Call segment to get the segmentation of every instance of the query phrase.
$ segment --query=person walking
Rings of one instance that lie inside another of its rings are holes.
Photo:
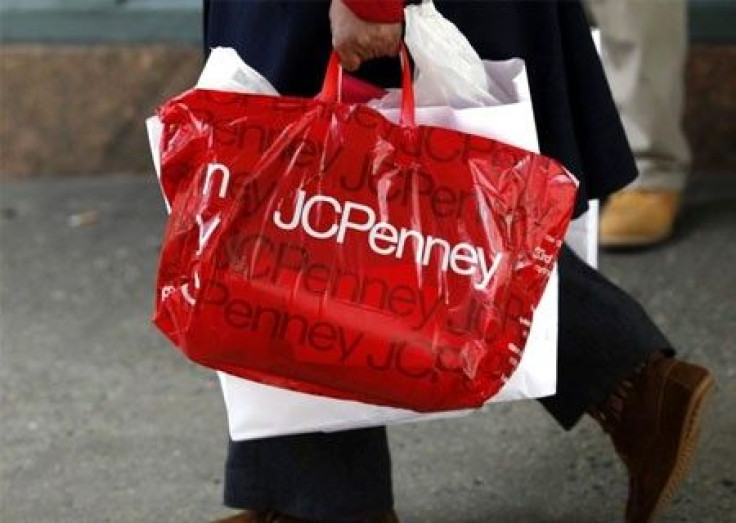
[[[684,69],[687,52],[687,8],[685,0],[586,0],[586,5],[600,30],[602,60],[638,169],[638,177],[622,191],[612,195],[602,209],[600,220],[600,242],[603,247],[642,247],[658,244],[672,235],[691,163],[691,153],[682,125],[684,106]]]
[[[673,347],[638,303],[563,246],[559,260],[559,294],[558,389],[555,396],[539,400],[563,429],[571,429],[587,412],[610,434],[616,451],[626,465],[631,480],[625,518],[631,522],[649,521],[666,504],[683,478],[700,430],[701,412],[715,381],[707,369],[676,359]],[[637,170],[592,40],[580,2],[540,0],[520,2],[484,2],[436,1],[437,8],[463,32],[482,58],[499,60],[519,56],[526,61],[542,153],[563,163],[581,182],[574,213],[584,213],[589,198],[603,198],[634,180]],[[394,522],[391,464],[385,428],[371,428],[327,434],[317,433],[229,443],[225,475],[225,504],[245,511],[224,521],[233,522]],[[283,94],[313,97],[319,90],[326,64],[334,46],[345,68],[365,80],[382,86],[399,85],[398,69],[394,56],[400,43],[403,3],[399,0],[257,1],[204,0],[205,47],[233,46],[248,64],[260,72]]]

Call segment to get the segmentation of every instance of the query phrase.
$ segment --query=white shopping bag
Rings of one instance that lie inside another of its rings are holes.
[[[565,239],[566,243],[584,260],[590,265],[597,268],[598,264],[599,204],[597,200],[588,201],[589,207],[588,211],[571,222]],[[600,54],[601,46],[600,31],[597,29],[592,30],[592,36],[596,49]]]

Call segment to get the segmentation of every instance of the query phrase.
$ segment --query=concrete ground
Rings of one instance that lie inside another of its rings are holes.
[[[2,262],[0,280],[1,327],[0,382],[0,521],[4,523],[37,522],[203,522],[228,513],[220,504],[226,433],[223,405],[214,375],[187,362],[149,324],[152,282],[165,215],[156,184],[132,176],[4,183],[0,208]],[[620,522],[626,495],[625,473],[605,436],[588,419],[569,433],[562,432],[535,402],[496,406],[491,412],[466,419],[406,426],[391,430],[397,506],[404,522]],[[708,414],[699,454],[681,492],[662,518],[667,522],[725,523],[736,518],[736,186],[736,178],[701,177],[692,182],[677,237],[665,247],[642,253],[603,256],[602,270],[643,302],[685,357],[708,365],[718,377],[718,390]]]

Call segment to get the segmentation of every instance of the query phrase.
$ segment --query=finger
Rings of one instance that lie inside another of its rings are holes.
[[[351,72],[356,71],[360,66],[363,60],[358,54],[354,53],[337,53],[340,57],[341,64],[344,70]]]
[[[370,44],[361,48],[361,55],[365,58],[375,58],[396,56],[400,47],[400,41],[390,36],[383,36],[383,35],[373,39]]]
[[[402,41],[401,37],[401,33],[396,32],[392,31],[385,35],[386,36],[382,39],[383,49],[385,55],[390,56],[395,56],[399,53],[401,46]]]
[[[341,65],[346,71],[354,71],[360,64],[360,56],[356,53],[354,45],[350,45],[345,42],[336,42],[333,38],[333,48],[339,57]]]
[[[372,58],[375,52],[375,43],[370,39],[361,38],[363,39],[357,39],[350,41],[348,46],[346,46],[349,52],[355,55],[362,61],[364,61]]]
[[[370,41],[357,44],[353,47],[353,51],[364,61],[382,57],[389,54],[385,51],[389,48],[379,39],[373,39]]]
[[[391,39],[387,42],[385,51],[388,56],[397,56],[401,49],[401,39]]]
[[[389,42],[382,42],[380,47],[376,47],[376,51],[372,53],[372,58],[387,57],[392,57],[397,55],[398,51],[398,46],[393,45],[393,43]]]

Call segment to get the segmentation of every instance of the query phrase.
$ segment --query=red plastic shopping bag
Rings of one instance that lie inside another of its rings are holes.
[[[336,102],[340,66],[333,55],[322,92],[317,100],[192,90],[162,106],[161,183],[172,211],[163,243],[158,276],[155,323],[191,360],[235,375],[294,390],[422,411],[436,411],[480,406],[498,391],[517,365],[528,334],[532,313],[542,294],[572,212],[576,182],[564,168],[548,158],[492,140],[445,129],[414,125],[410,75],[405,61],[402,125],[395,125],[367,106]]]

